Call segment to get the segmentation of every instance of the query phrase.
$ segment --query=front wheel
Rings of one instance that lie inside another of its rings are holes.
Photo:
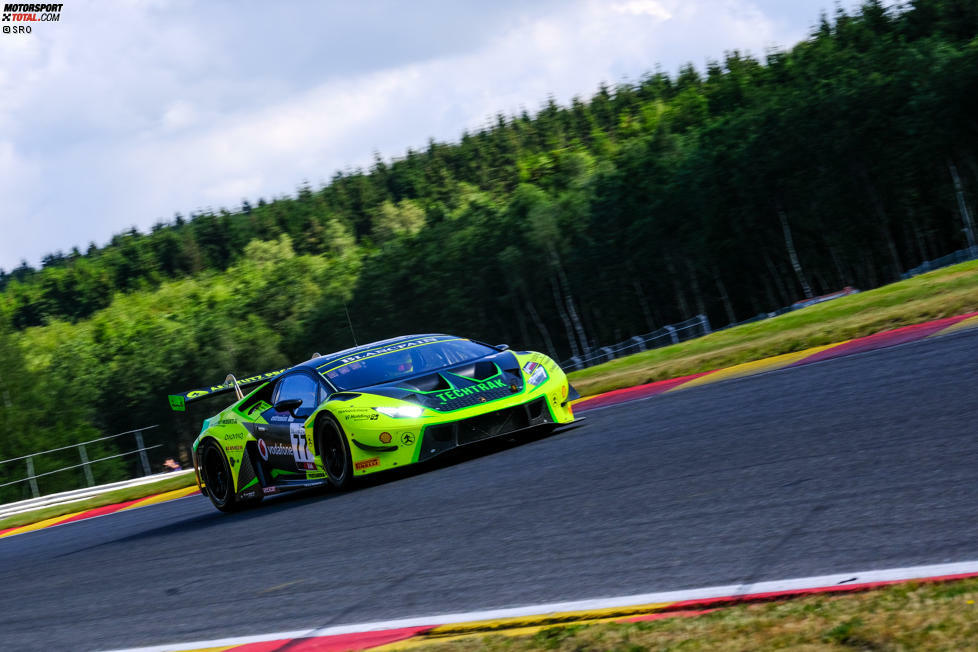
[[[340,426],[331,417],[323,416],[318,419],[316,425],[317,450],[319,451],[328,479],[331,485],[338,489],[346,489],[351,486],[353,477],[353,470],[348,441]]]
[[[203,444],[203,449],[200,454],[202,478],[210,500],[218,510],[225,512],[237,511],[240,507],[235,497],[233,477],[225,455],[218,445],[210,439]]]

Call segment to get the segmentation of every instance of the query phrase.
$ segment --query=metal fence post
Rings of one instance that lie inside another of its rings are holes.
[[[711,333],[711,329],[710,324],[708,318],[705,314],[700,314],[699,316],[701,323],[703,329],[704,335]]]
[[[147,454],[146,454],[144,441],[142,435],[142,431],[136,431],[135,437],[144,474],[146,476],[150,475],[151,472]]]
[[[32,494],[34,498],[40,497],[39,489],[36,480],[33,459],[30,455],[26,459],[26,463],[29,483],[31,488]]]
[[[78,448],[86,480],[87,486],[92,487],[95,483],[86,450],[83,444],[79,444]]]
[[[676,331],[674,327],[670,325],[666,325],[664,328],[668,333],[670,337],[673,344],[679,343],[679,340]]]
[[[634,336],[630,339],[637,344],[639,351],[646,351],[645,341],[642,337]]]

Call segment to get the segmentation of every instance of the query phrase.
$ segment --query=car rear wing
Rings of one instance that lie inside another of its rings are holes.
[[[239,380],[231,374],[228,375],[223,384],[191,390],[183,393],[168,396],[170,406],[172,410],[181,412],[185,411],[188,403],[212,396],[234,391],[239,399],[244,397],[241,388],[264,382],[284,372],[287,368],[267,372]]]

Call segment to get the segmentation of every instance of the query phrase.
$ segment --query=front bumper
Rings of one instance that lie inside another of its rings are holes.
[[[422,440],[416,461],[424,461],[442,453],[457,447],[531,428],[557,423],[547,409],[546,396],[533,401],[476,416],[447,423],[426,426],[423,431]]]
[[[355,407],[335,413],[337,419],[351,440],[351,452],[355,477],[424,461],[457,447],[531,428],[570,423],[574,421],[573,411],[569,403],[570,388],[564,379],[560,378],[536,387],[529,387],[518,393],[501,400],[443,413],[429,412],[423,417],[416,419],[402,419],[379,416],[363,407]]]

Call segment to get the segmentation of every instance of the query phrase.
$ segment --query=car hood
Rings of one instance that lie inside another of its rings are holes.
[[[411,376],[391,382],[353,390],[358,393],[368,393],[411,402],[433,410],[447,412],[506,398],[522,391],[524,383],[517,358],[513,353],[505,351],[456,366],[416,376]]]

